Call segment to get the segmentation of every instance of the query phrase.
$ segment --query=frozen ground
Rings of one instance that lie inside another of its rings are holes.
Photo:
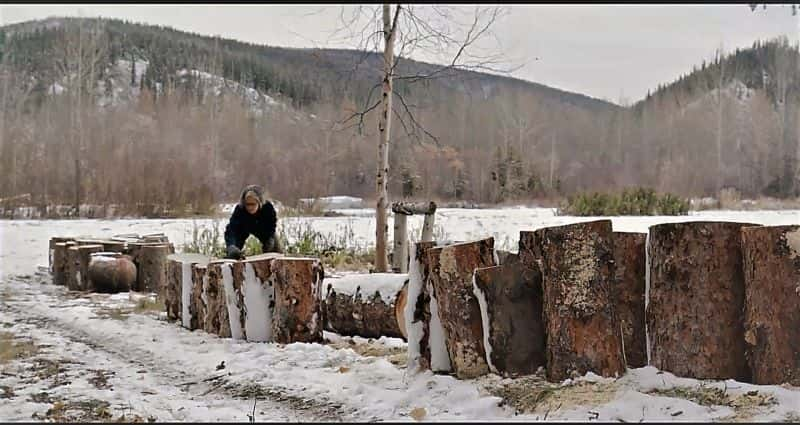
[[[45,270],[49,237],[77,235],[110,236],[114,234],[163,232],[180,247],[192,226],[192,220],[68,220],[64,221],[0,221],[0,419],[12,421],[49,420],[114,420],[124,415],[127,420],[155,418],[160,421],[248,421],[253,414],[256,421],[523,420],[674,421],[750,420],[757,421],[800,420],[800,389],[780,386],[757,386],[731,381],[702,381],[678,378],[650,367],[635,369],[618,379],[602,379],[591,375],[561,384],[547,384],[537,376],[512,380],[492,375],[462,382],[448,376],[425,374],[410,376],[405,369],[405,342],[390,337],[372,341],[326,333],[329,344],[266,344],[223,339],[198,331],[191,332],[164,320],[164,314],[147,307],[147,295],[131,293],[110,295],[68,293],[65,288],[52,286]],[[551,210],[520,208],[484,210],[438,210],[436,218],[450,241],[494,236],[500,246],[514,249],[519,231],[592,219],[554,216]],[[615,231],[645,231],[649,225],[661,222],[691,220],[727,220],[776,225],[800,223],[799,211],[739,212],[713,211],[687,217],[612,217]],[[322,232],[352,231],[356,240],[371,244],[374,221],[365,210],[351,210],[347,217],[284,219],[288,225],[308,225]],[[420,229],[422,217],[411,217],[412,228]]]

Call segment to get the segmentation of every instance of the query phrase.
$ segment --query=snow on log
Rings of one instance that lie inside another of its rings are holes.
[[[725,222],[686,222],[651,225],[648,241],[650,268],[646,316],[650,348],[650,365],[679,376],[700,379],[733,379],[745,382],[751,378],[745,357],[744,322],[743,318],[745,293],[741,244],[741,228],[752,224]]]
[[[291,258],[285,257],[272,260],[272,277],[275,294],[275,307],[272,319],[272,337],[275,342],[286,344],[296,342],[322,342],[321,292],[321,288],[323,277],[323,269],[319,260],[311,258]]]
[[[273,259],[282,257],[282,254],[268,253],[250,257],[233,265],[233,272],[234,286],[240,292],[242,309],[240,309],[243,321],[243,334],[248,341],[263,342],[272,342],[272,319],[275,303],[275,297],[272,277],[273,271],[272,263]]]
[[[543,283],[547,362],[547,379],[551,381],[561,381],[590,371],[606,377],[621,375],[625,370],[623,355],[621,330],[615,314],[613,294],[615,274],[613,255],[612,225],[610,220],[595,221],[540,229],[525,238],[525,252],[520,252],[521,258],[533,259],[540,258]]]
[[[429,277],[442,325],[445,332],[444,338],[454,372],[459,379],[468,379],[483,375],[489,371],[485,356],[481,312],[478,302],[473,293],[473,274],[475,269],[495,265],[493,237],[482,240],[426,249],[430,270]]]
[[[137,271],[135,266],[128,256],[124,256],[117,252],[99,252],[91,254],[88,273],[92,286],[92,290],[97,292],[110,293],[128,292],[135,283]]]
[[[628,366],[635,368],[647,366],[647,359],[645,328],[645,276],[646,264],[645,251],[646,233],[633,233],[613,232],[615,274],[614,307],[622,330],[625,359]]]
[[[134,262],[137,267],[137,282],[135,290],[142,292],[157,292],[163,299],[167,278],[167,256],[174,251],[170,245],[166,244],[140,244],[132,254]]]
[[[221,337],[231,337],[231,327],[229,319],[229,312],[225,289],[224,277],[230,273],[230,269],[235,260],[213,260],[207,265],[206,278],[203,286],[204,304],[205,306],[203,328],[206,332],[217,335]]]
[[[516,255],[506,255],[503,265],[475,269],[473,290],[481,308],[485,351],[487,362],[492,372],[508,376],[527,375],[535,373],[539,367],[545,367],[545,332],[543,320],[543,299],[540,270],[524,267]]]
[[[191,324],[191,313],[190,308],[193,285],[193,273],[192,268],[198,264],[208,264],[209,257],[199,254],[171,254],[167,256],[168,266],[168,278],[166,287],[164,292],[165,296],[164,301],[166,306],[167,318],[171,320],[180,320],[182,326],[188,329],[192,329]]]
[[[344,335],[377,338],[381,336],[394,337],[403,337],[396,313],[396,303],[401,290],[408,281],[408,274],[382,273],[373,273],[369,274],[353,274],[338,278],[326,280],[326,296],[323,302],[324,329]]]
[[[415,373],[420,370],[431,369],[431,357],[429,343],[430,312],[429,307],[430,299],[426,287],[427,266],[424,262],[428,259],[425,254],[426,249],[436,246],[435,242],[417,242],[410,247],[411,256],[409,268],[409,281],[406,296],[406,304],[403,313],[408,344],[408,352],[407,369]]]
[[[746,359],[752,372],[752,383],[762,385],[775,385],[787,383],[794,386],[800,386],[800,310],[800,229],[800,225],[766,227],[746,227],[742,229],[743,265],[745,285],[745,325]]]

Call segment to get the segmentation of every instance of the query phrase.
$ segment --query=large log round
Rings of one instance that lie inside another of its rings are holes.
[[[544,295],[544,312],[547,340],[547,378],[551,381],[558,381],[591,371],[606,377],[621,375],[625,370],[622,352],[622,338],[613,303],[614,270],[612,228],[610,219],[539,229],[533,239],[542,245],[533,247],[534,252],[520,253],[525,258],[537,258],[537,249],[541,254]]]
[[[625,358],[628,366],[636,368],[647,366],[647,354],[645,324],[646,251],[645,246],[647,233],[632,233],[614,232],[614,257],[616,273],[614,296],[616,313],[622,330]]]
[[[52,269],[53,277],[53,283],[56,285],[67,285],[68,254],[67,250],[72,246],[76,245],[75,242],[70,241],[68,242],[58,242],[54,244]]]
[[[137,271],[135,266],[132,261],[128,257],[120,255],[112,256],[107,253],[97,253],[92,256],[89,264],[88,273],[94,290],[98,292],[111,293],[127,292],[135,284]]]
[[[168,276],[165,294],[164,302],[166,306],[167,318],[171,320],[180,320],[182,326],[191,330],[191,310],[190,306],[193,283],[193,275],[192,268],[197,264],[208,264],[209,258],[200,254],[194,254],[184,253],[182,254],[170,254],[167,258]]]
[[[752,372],[753,383],[763,385],[788,383],[800,387],[800,305],[800,225],[768,227],[748,227],[742,229],[742,238],[745,291],[745,326],[746,356]]]
[[[303,258],[278,258],[271,261],[272,275],[275,300],[275,307],[272,320],[272,337],[275,342],[287,344],[297,342],[323,342],[322,334],[323,326],[321,314],[321,298],[322,282],[324,274],[321,263],[317,259]]]
[[[272,260],[283,256],[274,252],[248,257],[248,258],[233,265],[233,287],[237,294],[236,301],[240,304],[239,313],[241,320],[242,334],[248,341],[261,342],[273,342],[272,329],[272,322],[275,306],[275,299],[274,282],[271,278],[273,271]]]
[[[56,245],[59,243],[63,243],[74,240],[74,237],[52,237],[49,242],[49,269],[51,273],[55,274],[55,255]]]
[[[741,228],[752,224],[725,222],[687,222],[659,224],[650,227],[648,246],[650,271],[646,317],[650,348],[650,365],[680,376],[701,379],[734,379],[748,382],[750,374],[746,361],[743,322],[745,288],[742,265]]]
[[[190,329],[204,329],[206,317],[206,293],[208,286],[208,277],[207,273],[208,265],[195,264],[192,268],[192,291],[189,309],[190,317]]]
[[[151,245],[147,244],[140,246],[134,258],[137,268],[137,281],[136,290],[142,292],[157,292],[164,300],[164,291],[166,287],[167,277],[167,256],[172,253],[169,245],[162,244]]]
[[[478,302],[473,292],[473,274],[475,269],[495,265],[494,256],[494,241],[492,237],[482,240],[431,248],[426,251],[430,268],[429,278],[432,284],[433,292],[432,296],[436,298],[440,318],[445,334],[445,340],[452,367],[458,378],[463,379],[474,378],[489,372],[485,354],[482,326],[482,316]]]
[[[88,271],[91,253],[104,251],[102,245],[96,245],[88,244],[86,245],[77,245],[73,246],[68,249],[68,261],[72,263],[69,270],[72,276],[68,276],[68,287],[70,290],[85,291],[89,291],[93,290]]]
[[[323,303],[325,329],[343,335],[355,335],[367,338],[378,338],[382,336],[404,338],[397,316],[397,298],[408,281],[408,274],[382,273],[350,275],[335,279],[328,280],[326,286],[326,296]]]
[[[216,260],[210,262],[207,267],[206,278],[203,291],[205,308],[203,316],[203,328],[206,332],[217,335],[221,337],[231,337],[231,327],[229,319],[229,313],[224,281],[226,277],[227,273],[231,273],[232,264],[236,261],[226,260]]]
[[[411,255],[409,271],[409,281],[406,294],[406,305],[403,311],[403,318],[407,334],[408,348],[408,369],[415,372],[421,370],[445,371],[450,369],[449,358],[446,348],[442,345],[439,350],[447,360],[447,367],[443,367],[432,360],[430,343],[431,343],[431,291],[428,278],[430,269],[426,253],[427,249],[437,246],[435,242],[416,242],[410,249]],[[441,324],[437,316],[436,324],[441,329]]]
[[[482,310],[484,338],[490,370],[508,376],[526,375],[535,373],[539,367],[544,367],[546,363],[545,336],[545,329],[543,321],[543,300],[541,275],[538,268],[534,269],[523,266],[516,255],[506,255],[503,265],[475,269],[475,292]]]

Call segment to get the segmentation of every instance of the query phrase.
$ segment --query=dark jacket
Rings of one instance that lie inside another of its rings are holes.
[[[242,249],[248,236],[253,235],[260,241],[264,252],[268,252],[273,250],[275,245],[275,233],[277,222],[277,216],[273,205],[268,201],[263,198],[263,192],[259,186],[252,185],[244,188],[239,202],[236,206],[228,223],[225,230],[225,238],[226,246],[234,245],[240,249]],[[254,216],[249,214],[245,207],[244,194],[250,190],[255,191],[261,200],[261,206]]]

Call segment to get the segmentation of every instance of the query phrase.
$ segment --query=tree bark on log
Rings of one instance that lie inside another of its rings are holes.
[[[192,269],[198,264],[208,264],[209,258],[205,256],[198,254],[171,254],[167,256],[168,266],[168,276],[164,300],[166,306],[167,316],[168,320],[179,320],[182,326],[188,329],[192,329],[191,324],[192,315],[190,307],[193,289],[193,273]]]
[[[800,387],[800,308],[797,303],[800,298],[800,225],[766,227],[747,227],[742,229],[743,264],[745,285],[745,325],[746,357],[752,373],[752,383],[762,385],[776,385],[785,383]]]
[[[541,255],[544,295],[544,314],[547,338],[547,379],[555,382],[591,371],[606,377],[621,375],[626,370],[623,359],[621,330],[615,313],[613,294],[615,272],[614,268],[611,220],[596,221],[538,229],[535,236],[526,238],[526,246],[534,252],[520,252],[529,261]],[[538,240],[540,246],[530,246]]]
[[[378,338],[382,336],[404,338],[397,315],[397,301],[402,289],[408,282],[408,274],[376,273],[364,275],[352,275],[337,279],[328,280],[326,287],[326,294],[323,304],[324,329],[344,335],[355,335],[367,338]]]
[[[473,292],[473,274],[475,269],[495,265],[493,248],[495,243],[492,237],[483,240],[439,247],[431,248],[426,251],[430,268],[429,278],[433,289],[432,296],[436,298],[442,325],[445,332],[445,340],[452,367],[459,379],[468,379],[477,377],[489,372],[486,360],[482,327],[482,316],[478,302]]]
[[[431,306],[431,290],[428,277],[430,270],[426,251],[437,245],[432,240],[414,244],[411,250],[413,254],[410,265],[406,305],[403,316],[407,333],[408,349],[408,369],[415,372],[422,370],[443,371],[450,371],[449,359],[446,348],[440,347],[440,355],[443,351],[447,361],[446,368],[441,365],[433,365],[430,345],[431,341],[431,323],[432,319]],[[437,324],[441,331],[441,323],[437,319]]]
[[[190,329],[204,329],[205,324],[207,297],[206,293],[208,286],[208,274],[207,276],[208,265],[197,264],[192,267],[192,286],[191,303],[189,308],[190,316]]]
[[[74,237],[52,237],[49,242],[49,261],[48,265],[51,273],[55,274],[55,255],[56,245],[59,243],[63,243],[74,240]]]
[[[156,292],[163,300],[166,286],[167,276],[167,256],[173,252],[168,244],[158,244],[156,245],[144,245],[140,246],[134,258],[137,266],[137,286],[136,290],[142,292]]]
[[[632,233],[614,232],[613,236],[616,277],[615,275],[614,305],[619,323],[622,329],[625,359],[628,366],[635,368],[647,366],[647,355],[645,325],[646,254],[645,247],[647,233]]]
[[[743,321],[745,290],[742,262],[741,241],[741,228],[752,224],[724,222],[661,223],[650,227],[648,246],[650,265],[646,314],[650,348],[650,365],[680,376],[698,379],[733,379],[748,382],[750,375],[745,356],[744,326]]]
[[[130,258],[119,253],[115,256],[108,256],[112,253],[97,253],[102,255],[92,255],[89,265],[88,272],[92,285],[94,291],[104,293],[111,293],[128,292],[135,283],[137,271],[135,266]]]
[[[475,269],[475,294],[482,309],[484,344],[487,354],[486,358],[490,368],[494,372],[509,376],[528,375],[536,372],[538,368],[546,365],[545,329],[543,319],[543,305],[542,278],[539,270],[523,266],[517,256],[511,255],[505,257],[504,265]]]
[[[272,329],[272,320],[275,304],[274,282],[271,278],[273,273],[272,261],[276,258],[281,258],[283,254],[273,253],[261,254],[233,264],[233,274],[234,286],[237,292],[237,299],[241,304],[241,312],[243,335],[248,341],[261,342],[273,342]]]
[[[275,292],[275,307],[272,320],[272,337],[275,342],[286,344],[296,342],[322,342],[321,287],[324,274],[321,263],[317,259],[301,258],[277,258],[272,261],[272,279]]]
[[[79,256],[78,252],[79,246],[73,241],[73,245],[68,247],[66,252],[65,275],[65,284],[69,290],[77,290],[79,287],[78,279],[79,261]]]
[[[52,268],[53,272],[53,283],[56,285],[66,285],[68,276],[68,248],[77,244],[71,241],[69,242],[57,242],[55,245],[53,255],[53,264]]]
[[[74,274],[74,278],[70,279],[71,286],[69,288],[70,290],[85,291],[91,291],[93,288],[89,276],[88,269],[91,253],[104,251],[102,245],[78,245],[70,248],[70,250],[73,250],[72,257],[68,259],[74,262],[72,271]]]
[[[204,323],[203,328],[206,332],[217,335],[221,337],[231,337],[231,327],[229,319],[229,313],[224,281],[226,275],[232,266],[235,261],[227,260],[216,260],[209,263],[207,267],[207,279],[204,285],[205,305]]]

